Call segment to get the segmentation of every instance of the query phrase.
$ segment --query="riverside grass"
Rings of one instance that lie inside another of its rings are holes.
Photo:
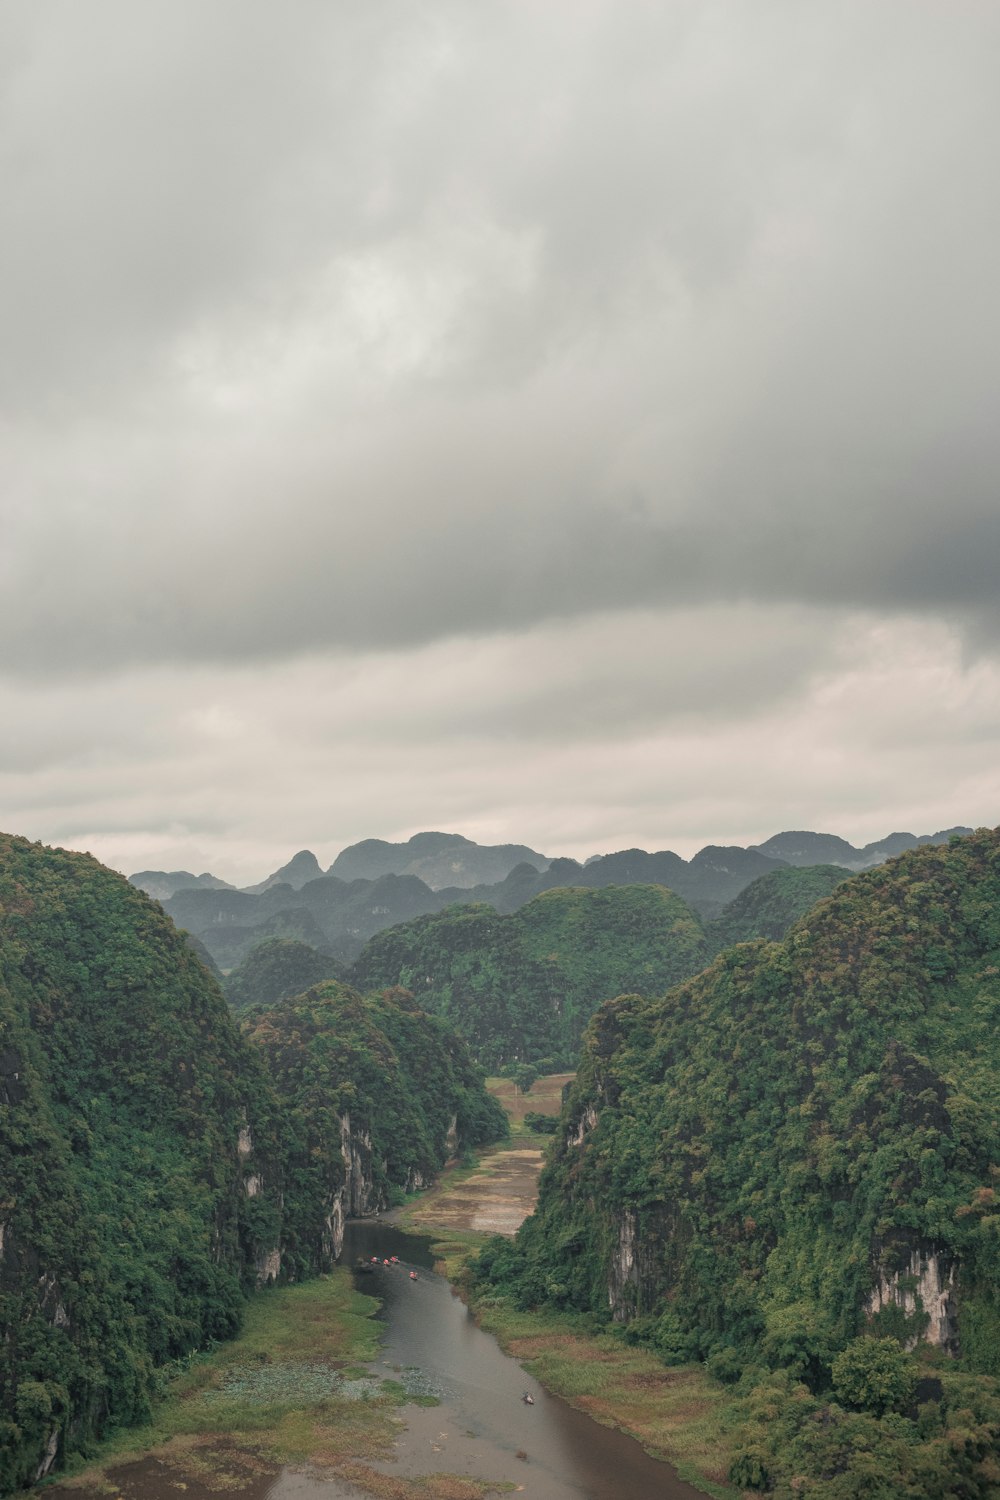
[[[249,1302],[241,1337],[176,1368],[148,1424],[121,1432],[102,1445],[96,1460],[58,1475],[58,1488],[117,1494],[113,1471],[137,1459],[156,1458],[168,1464],[180,1477],[219,1491],[236,1489],[282,1465],[332,1471],[380,1500],[476,1500],[506,1487],[445,1474],[409,1479],[381,1475],[368,1461],[389,1457],[399,1420],[397,1408],[410,1399],[400,1381],[377,1381],[362,1368],[376,1357],[379,1347],[376,1300],[353,1290],[348,1269],[339,1269],[328,1276],[262,1293]]]
[[[717,1500],[733,1500],[741,1493],[726,1481],[731,1458],[726,1430],[731,1410],[732,1396],[699,1365],[668,1368],[651,1352],[629,1344],[615,1331],[596,1332],[587,1318],[548,1310],[520,1311],[505,1297],[475,1294],[466,1271],[488,1236],[467,1232],[451,1233],[434,1243],[433,1251],[443,1272],[460,1287],[479,1324],[550,1391],[564,1398],[602,1424],[618,1428],[636,1439],[649,1453],[670,1463],[682,1478]]]
[[[452,1226],[439,1228],[431,1243],[438,1269],[460,1290],[480,1325],[544,1385],[601,1423],[627,1432],[655,1457],[668,1461],[683,1479],[718,1500],[732,1500],[741,1493],[726,1481],[731,1455],[727,1431],[732,1415],[732,1393],[708,1376],[702,1365],[667,1368],[652,1352],[627,1344],[615,1330],[595,1330],[592,1318],[549,1310],[521,1311],[501,1295],[478,1293],[467,1273],[489,1235]],[[431,1201],[412,1200],[399,1214],[400,1225],[432,1235],[435,1210],[446,1221],[453,1189],[458,1197],[470,1177],[470,1167],[466,1165],[444,1173]],[[543,1104],[547,1079],[516,1099],[521,1108],[551,1108],[569,1074],[552,1080]],[[490,1079],[486,1085],[510,1112],[516,1096],[508,1080]],[[527,1129],[512,1117],[509,1151],[524,1145]],[[503,1146],[484,1153],[486,1162],[498,1162],[506,1152]]]

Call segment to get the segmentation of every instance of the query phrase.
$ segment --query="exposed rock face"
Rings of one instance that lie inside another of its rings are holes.
[[[920,1311],[927,1316],[927,1323],[921,1337],[954,1357],[958,1352],[957,1323],[957,1269],[955,1263],[935,1251],[917,1249],[913,1249],[906,1272],[881,1273],[865,1305],[865,1314],[870,1317],[894,1304],[910,1315]],[[907,1347],[915,1347],[919,1338],[914,1335]]]
[[[345,1165],[345,1182],[340,1194],[344,1215],[355,1217],[362,1216],[376,1211],[383,1204],[375,1201],[372,1168],[371,1135],[367,1132],[353,1133],[351,1126],[351,1118],[348,1112],[341,1117],[341,1152]],[[334,1254],[339,1255],[343,1237],[341,1232],[340,1240]]]
[[[570,1131],[567,1136],[567,1146],[582,1146],[587,1134],[596,1127],[598,1120],[596,1108],[592,1105],[588,1105],[581,1116],[575,1129]]]
[[[256,1281],[258,1286],[262,1286],[274,1281],[279,1277],[281,1269],[281,1254],[278,1248],[259,1254],[256,1263]]]
[[[322,1243],[322,1252],[331,1262],[339,1258],[343,1246],[345,1219],[343,1192],[335,1194],[328,1216],[325,1221]]]
[[[53,1467],[58,1453],[59,1443],[59,1431],[57,1427],[51,1433],[48,1440],[44,1455],[35,1475],[36,1482],[46,1476]]]
[[[626,1212],[619,1221],[618,1245],[611,1257],[608,1269],[608,1300],[615,1321],[625,1321],[635,1310],[637,1294],[636,1221],[634,1213]]]

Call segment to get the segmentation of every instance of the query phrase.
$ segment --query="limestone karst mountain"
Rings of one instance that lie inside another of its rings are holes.
[[[550,861],[527,846],[508,844],[486,847],[456,833],[422,832],[400,844],[376,839],[365,840],[342,850],[327,872],[343,880],[375,879],[387,874],[416,876],[433,890],[448,888],[461,889],[496,883],[506,877],[517,865],[526,863],[538,870],[544,870]]]
[[[301,850],[293,856],[291,860],[256,885],[244,888],[251,894],[259,894],[275,885],[288,885],[294,890],[298,890],[311,880],[320,878],[324,873],[315,855],[310,850]]]
[[[836,864],[850,870],[870,867],[902,849],[924,843],[944,843],[961,828],[927,836],[896,834],[860,850],[831,834],[780,833],[757,848],[706,846],[687,861],[670,850],[631,849],[593,857],[584,863],[562,857],[550,860],[521,845],[481,846],[456,834],[422,833],[401,844],[369,839],[343,850],[324,875],[314,854],[305,849],[261,882],[239,891],[213,876],[146,871],[128,878],[164,904],[175,920],[203,941],[223,970],[240,963],[255,944],[269,937],[291,937],[329,952],[343,963],[353,962],[368,939],[382,929],[460,902],[484,902],[508,914],[544,891],[561,887],[601,888],[629,884],[661,884],[676,892],[706,920],[711,920],[754,879],[786,865]]]
[[[0,1493],[9,1493],[49,1472],[70,1451],[86,1451],[101,1434],[147,1415],[160,1367],[236,1330],[246,1295],[264,1281],[326,1270],[339,1250],[344,1216],[352,1205],[384,1206],[389,1192],[427,1178],[450,1152],[499,1134],[505,1125],[461,1039],[403,996],[363,997],[335,983],[255,1012],[251,1030],[243,1031],[190,943],[153,900],[91,858],[0,835]]]
[[[928,835],[919,835],[897,832],[859,848],[834,835],[804,831],[779,833],[758,846],[760,852],[794,866],[833,864],[854,871],[870,868],[909,849],[928,844],[945,844],[951,837],[972,834],[972,828],[959,826]]]
[[[480,1263],[496,1294],[613,1318],[671,1362],[707,1357],[722,1379],[745,1381],[748,1438],[733,1472],[738,1486],[790,1494],[844,1474],[838,1494],[992,1495],[1000,1425],[1000,970],[1000,834],[1000,829],[919,848],[841,883],[779,941],[729,947],[702,973],[654,999],[623,995],[604,1004],[593,1018],[541,1189],[538,1209],[511,1245],[492,1242]],[[965,1363],[951,1374],[942,1363],[925,1365],[924,1407],[912,1396],[920,1370],[904,1349],[922,1340]]]
[[[165,901],[181,889],[204,889],[231,890],[236,888],[227,882],[207,872],[197,875],[185,870],[167,872],[163,871],[144,870],[128,876],[130,883],[141,889],[156,900]]]

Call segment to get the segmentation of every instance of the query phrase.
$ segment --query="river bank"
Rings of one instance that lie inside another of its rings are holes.
[[[652,1353],[626,1344],[615,1331],[597,1330],[582,1317],[545,1311],[521,1312],[503,1297],[479,1294],[471,1284],[467,1269],[491,1233],[512,1234],[534,1206],[543,1154],[516,1126],[511,1142],[484,1153],[475,1168],[452,1168],[429,1193],[390,1215],[401,1226],[431,1234],[439,1267],[466,1300],[480,1327],[489,1333],[547,1389],[603,1425],[614,1427],[636,1439],[649,1454],[670,1464],[682,1478],[717,1500],[730,1500],[739,1493],[726,1481],[730,1461],[724,1415],[731,1395],[697,1365],[668,1369]],[[503,1221],[503,1227],[484,1227],[491,1213]],[[540,1108],[529,1096],[522,1096],[522,1108]]]
[[[242,1337],[171,1372],[164,1399],[146,1426],[128,1431],[102,1447],[97,1463],[45,1485],[47,1500],[178,1500],[210,1500],[222,1491],[260,1500],[477,1500],[480,1496],[525,1490],[541,1499],[577,1495],[645,1500],[646,1495],[733,1497],[723,1480],[728,1460],[719,1437],[722,1391],[697,1370],[667,1370],[650,1355],[565,1317],[517,1312],[497,1298],[474,1298],[475,1319],[430,1269],[435,1262],[455,1286],[464,1287],[467,1266],[491,1231],[512,1234],[534,1204],[544,1147],[521,1123],[527,1108],[551,1112],[562,1081],[541,1080],[538,1097],[517,1095],[512,1139],[471,1166],[452,1168],[434,1188],[387,1218],[350,1225],[344,1267],[311,1283],[264,1292],[249,1303]],[[348,1265],[362,1257],[378,1251],[379,1270],[354,1282]],[[680,1480],[650,1461],[621,1432],[679,1470]],[[526,1413],[519,1398],[527,1385],[538,1404]],[[391,1244],[407,1267],[384,1267]],[[489,1334],[531,1374],[504,1360]],[[581,1414],[614,1431],[600,1433]],[[450,1340],[434,1352],[438,1333]]]
[[[329,1276],[260,1294],[249,1303],[242,1336],[174,1371],[148,1424],[121,1433],[103,1445],[95,1462],[37,1487],[46,1500],[178,1500],[217,1500],[220,1493],[237,1493],[246,1500],[476,1500],[510,1487],[442,1472],[413,1480],[380,1472],[374,1465],[392,1460],[404,1420],[400,1408],[419,1399],[388,1371],[381,1377],[370,1371],[381,1350],[382,1331],[375,1319],[379,1301],[355,1291],[350,1270],[340,1268]]]

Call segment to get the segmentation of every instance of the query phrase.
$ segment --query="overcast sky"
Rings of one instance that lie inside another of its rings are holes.
[[[1000,295],[1000,9],[994,0],[753,0],[364,0],[10,0],[0,11],[0,827],[91,852],[118,868],[206,869],[243,884],[307,846],[326,864],[348,842],[438,828],[580,857],[634,845],[692,853],[707,842],[754,843],[785,827],[830,830],[859,843],[891,831],[1000,823]]]

